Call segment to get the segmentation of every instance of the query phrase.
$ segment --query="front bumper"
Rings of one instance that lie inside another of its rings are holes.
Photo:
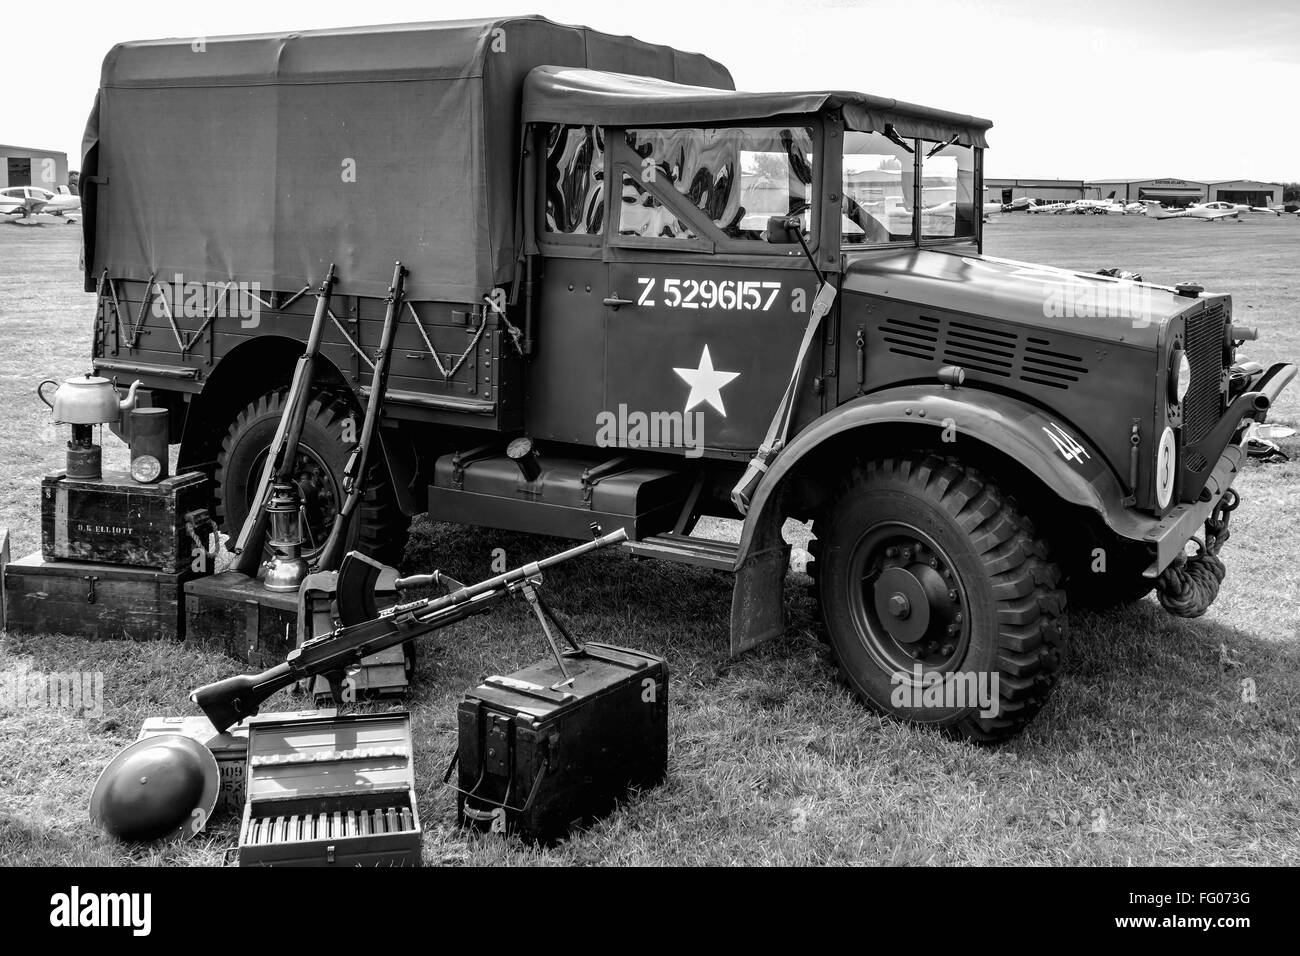
[[[1193,503],[1180,503],[1159,519],[1152,518],[1150,527],[1140,540],[1154,550],[1154,559],[1143,573],[1145,578],[1155,578],[1184,550],[1187,542],[1202,531],[1205,521],[1212,513],[1230,487],[1246,457],[1244,441],[1239,438],[1225,448],[1205,485],[1200,499]]]
[[[1150,526],[1138,538],[1153,550],[1153,560],[1144,572],[1144,577],[1155,578],[1184,550],[1187,541],[1202,531],[1204,524],[1231,486],[1247,456],[1245,445],[1245,425],[1243,421],[1237,425],[1229,442],[1222,451],[1197,500],[1191,503],[1180,503],[1160,519],[1150,518]],[[1296,365],[1280,363],[1258,373],[1240,394],[1255,393],[1263,395],[1271,406],[1284,388],[1297,374]]]

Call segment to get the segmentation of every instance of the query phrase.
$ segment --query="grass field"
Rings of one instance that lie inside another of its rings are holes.
[[[454,703],[484,673],[505,673],[544,654],[523,607],[510,605],[423,642],[411,708],[417,740],[416,765],[426,864],[1300,864],[1300,709],[1297,601],[1300,559],[1300,463],[1251,464],[1237,484],[1243,498],[1224,557],[1230,572],[1217,605],[1195,622],[1171,618],[1151,599],[1112,615],[1075,614],[1059,688],[1024,736],[995,749],[977,749],[880,718],[859,705],[836,679],[828,652],[818,639],[805,576],[790,578],[788,634],[736,662],[725,659],[730,583],[725,575],[604,553],[548,577],[553,600],[583,636],[663,653],[672,666],[670,775],[667,783],[551,851],[464,833],[455,827],[455,802],[440,780],[455,747]],[[231,660],[169,646],[95,643],[52,636],[0,638],[0,671],[102,671],[106,698],[101,716],[0,705],[0,864],[218,864],[236,832],[227,818],[193,843],[160,850],[123,848],[99,836],[87,822],[87,800],[99,770],[150,715],[188,713],[187,690],[236,671]],[[1300,357],[1300,223],[1291,218],[1233,223],[1007,215],[987,226],[986,252],[1089,271],[1119,265],[1163,283],[1192,280],[1236,296],[1237,319],[1261,329],[1250,356],[1264,362]],[[15,556],[39,548],[38,489],[41,475],[61,465],[62,450],[33,391],[39,379],[66,377],[86,369],[92,297],[80,292],[76,229],[53,224],[39,230],[0,226],[0,523],[13,531]],[[420,523],[407,553],[409,570],[438,566],[458,576],[485,576],[492,547],[505,547],[512,564],[552,551],[556,542]],[[1300,389],[1290,390],[1271,418],[1295,426],[1300,409]],[[1255,682],[1257,702],[1243,702],[1241,681]]]

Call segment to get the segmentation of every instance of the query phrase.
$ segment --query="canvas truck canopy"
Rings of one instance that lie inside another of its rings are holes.
[[[522,81],[533,67],[543,64],[613,70],[706,87],[732,88],[729,71],[706,57],[531,16],[505,19],[393,25],[266,35],[145,41],[120,44],[109,52],[86,133],[83,164],[86,289],[91,290],[105,268],[112,276],[141,280],[182,274],[187,282],[259,282],[268,289],[293,290],[319,282],[329,261],[338,263],[340,293],[373,296],[385,295],[395,259],[410,266],[407,294],[415,299],[470,302],[514,277]]]
[[[749,93],[707,84],[687,85],[660,77],[628,75],[600,70],[541,65],[532,70],[524,85],[524,122],[582,123],[623,126],[632,125],[703,125],[758,120],[786,114],[814,113],[824,110],[840,110],[850,128],[866,131],[881,131],[891,123],[901,137],[945,141],[955,136],[958,144],[987,147],[985,133],[993,124],[988,120],[870,95],[844,91]]]

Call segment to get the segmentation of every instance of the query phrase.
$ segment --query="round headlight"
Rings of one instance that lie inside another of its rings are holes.
[[[1168,506],[1171,500],[1177,475],[1176,462],[1177,460],[1174,433],[1171,427],[1166,427],[1162,434],[1156,451],[1155,468],[1155,489],[1157,506],[1162,509]]]
[[[1175,351],[1171,359],[1170,377],[1172,400],[1176,403],[1181,403],[1189,390],[1191,382],[1191,367],[1185,352],[1181,349]]]

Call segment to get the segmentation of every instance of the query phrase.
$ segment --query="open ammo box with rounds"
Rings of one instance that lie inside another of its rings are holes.
[[[420,865],[421,827],[415,798],[410,718],[407,712],[330,717],[254,718],[249,723],[247,795],[237,849],[239,865],[312,866],[379,866]]]

